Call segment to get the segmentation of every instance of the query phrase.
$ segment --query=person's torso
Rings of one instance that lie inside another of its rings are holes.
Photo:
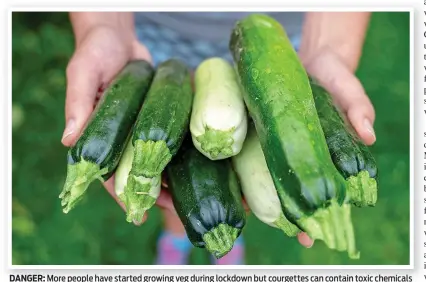
[[[209,57],[221,57],[229,61],[232,59],[228,48],[230,33],[237,21],[250,13],[244,12],[139,12],[135,14],[136,32],[140,41],[147,47],[151,54],[155,65],[171,57],[182,59],[190,66],[194,68],[203,60]],[[267,13],[283,25],[293,45],[297,45],[301,31],[303,18],[303,13],[299,12],[277,12],[275,13]]]
[[[138,12],[135,16],[136,23],[141,25],[145,22],[150,21],[168,28],[177,32],[183,37],[190,39],[201,39],[209,41],[228,41],[230,32],[234,26],[236,21],[253,12]],[[295,35],[300,34],[302,26],[303,16],[303,12],[269,12],[268,14],[282,24],[290,38]]]

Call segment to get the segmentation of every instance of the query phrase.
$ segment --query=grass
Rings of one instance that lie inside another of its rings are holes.
[[[136,227],[124,221],[124,214],[98,183],[91,186],[82,204],[67,216],[62,213],[58,196],[65,179],[66,167],[66,150],[60,142],[64,124],[65,80],[65,69],[74,47],[72,32],[65,13],[15,13],[13,17],[12,46],[12,104],[13,113],[12,182],[13,186],[12,227],[13,240],[12,247],[14,264],[118,264],[135,265],[152,264],[155,256],[156,237],[161,228],[160,212],[154,208],[147,223],[141,227]],[[368,34],[358,74],[376,109],[376,125],[377,142],[372,150],[377,159],[379,170],[379,202],[375,208],[355,209],[353,213],[357,244],[361,252],[361,260],[351,262],[344,253],[338,253],[328,250],[320,241],[311,249],[302,248],[294,239],[286,238],[281,232],[261,223],[250,215],[245,231],[247,264],[409,264],[409,12],[374,13]],[[209,263],[204,250],[195,249],[191,261],[192,265]]]

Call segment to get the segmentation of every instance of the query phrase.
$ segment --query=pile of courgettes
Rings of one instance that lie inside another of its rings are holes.
[[[126,219],[130,222],[141,222],[145,212],[154,205],[162,189],[169,189],[177,213],[193,245],[206,249],[218,259],[230,251],[245,225],[246,215],[242,202],[243,198],[254,215],[263,222],[282,231],[291,238],[303,230],[313,239],[322,240],[329,248],[347,252],[350,258],[359,258],[351,216],[351,207],[375,206],[377,199],[377,168],[373,156],[344,120],[327,92],[307,75],[282,26],[272,18],[259,14],[253,14],[237,22],[231,34],[229,47],[234,61],[234,67],[222,58],[210,58],[201,63],[194,73],[194,91],[191,84],[190,69],[181,61],[173,58],[163,62],[155,69],[145,61],[133,61],[128,64],[105,91],[76,144],[68,152],[67,178],[61,195],[63,210],[66,214],[80,201],[90,184],[97,179],[105,181],[115,173],[115,191],[126,208]],[[167,188],[161,186],[162,173],[167,174]]]

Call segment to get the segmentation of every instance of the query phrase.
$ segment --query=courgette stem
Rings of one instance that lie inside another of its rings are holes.
[[[326,244],[328,248],[337,250],[338,251],[347,251],[350,259],[359,259],[360,255],[359,251],[356,248],[354,231],[351,218],[351,206],[348,202],[341,205],[337,203],[336,199],[332,199],[330,202],[328,207],[320,209],[310,216],[305,216],[296,221],[301,229],[307,233],[309,237],[315,240],[322,240]]]
[[[130,173],[136,176],[142,176],[148,178],[159,176],[165,168],[170,161],[172,157],[170,150],[164,140],[154,141],[150,140],[146,141],[139,139],[134,142],[134,158],[132,168]]]
[[[206,249],[217,259],[218,259],[224,256],[230,251],[232,250],[235,241],[239,235],[239,229],[238,229],[227,224],[221,223],[216,227],[209,231],[203,235],[203,240],[205,244]]]
[[[232,129],[226,131],[213,129],[206,126],[205,129],[205,133],[199,136],[195,137],[196,141],[198,141],[203,151],[203,154],[207,153],[209,157],[216,159],[221,154],[221,158],[225,158],[230,157],[234,155],[232,148],[234,143],[234,139],[233,135],[235,131],[235,128],[230,128]]]
[[[102,182],[104,181],[102,177],[105,174],[109,172],[107,167],[100,169],[99,165],[89,161],[84,160],[82,157],[80,162],[73,164],[67,164],[67,175],[64,187],[59,197],[61,200],[61,204],[64,213],[68,213],[83,197],[90,184],[95,180],[98,179]]]
[[[138,177],[130,174],[127,180],[127,184],[122,194],[118,195],[119,199],[123,202],[126,208],[126,219],[128,222],[141,223],[144,215],[146,211],[150,209],[155,203],[158,196],[155,192],[153,187],[157,187],[161,185],[161,177],[157,176],[153,178]]]
[[[353,204],[358,207],[372,206],[372,207],[376,205],[377,199],[377,195],[378,191],[377,187],[377,183],[375,179],[371,178],[368,171],[364,170],[360,172],[355,176],[351,176],[346,179],[347,183],[347,190],[349,201]]]
[[[289,221],[284,215],[285,214],[281,214],[279,218],[274,222],[273,223],[276,227],[282,230],[287,236],[291,237],[295,237],[300,231],[300,229]]]
[[[124,204],[126,211],[126,220],[137,224],[141,223],[145,212],[153,206],[160,193],[161,187],[161,177],[157,176],[152,178],[147,178],[130,174],[134,155],[134,149],[131,141],[129,141],[121,158],[120,163],[116,171],[115,178],[115,191],[120,201]]]

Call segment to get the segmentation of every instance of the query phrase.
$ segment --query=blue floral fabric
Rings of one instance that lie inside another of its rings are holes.
[[[137,25],[136,30],[138,38],[149,50],[153,60],[154,66],[170,58],[175,58],[183,60],[189,66],[194,69],[205,59],[211,57],[221,57],[229,61],[233,61],[228,46],[228,42],[226,41],[213,42],[204,40],[197,40],[185,38],[175,31],[155,23],[148,22],[141,25]],[[300,42],[300,36],[294,36],[296,37],[290,38],[296,51],[298,50]]]

